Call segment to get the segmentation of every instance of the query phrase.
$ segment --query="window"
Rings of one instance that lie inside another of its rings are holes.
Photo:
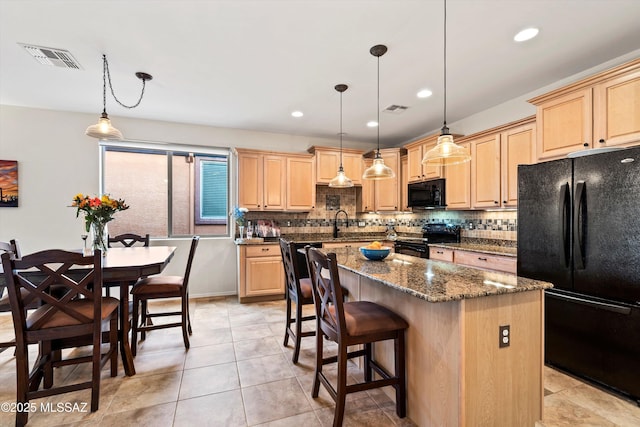
[[[173,237],[194,235],[229,236],[229,150],[204,147],[186,147],[157,144],[101,141],[102,191],[115,197],[124,199],[130,208],[117,214],[109,224],[109,233],[113,235],[129,232],[143,235],[148,233],[153,237]]]

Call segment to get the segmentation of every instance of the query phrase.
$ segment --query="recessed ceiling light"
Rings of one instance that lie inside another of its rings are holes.
[[[525,41],[529,40],[533,38],[538,34],[539,30],[536,28],[527,28],[517,33],[514,37],[514,41],[519,42]]]
[[[298,118],[303,116],[304,115],[303,112],[299,111],[295,111],[291,113],[292,116]]]
[[[367,123],[367,127],[376,127],[378,126],[378,122],[374,121],[370,121],[368,122]]]
[[[417,93],[417,97],[420,98],[426,98],[431,96],[432,95],[432,91],[428,89],[422,89]]]

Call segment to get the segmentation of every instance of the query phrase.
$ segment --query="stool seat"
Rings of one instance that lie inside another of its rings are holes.
[[[380,305],[367,301],[355,301],[351,302],[345,302],[343,306],[346,325],[346,334],[351,337],[356,337],[408,328],[408,323],[402,318],[392,311]],[[329,307],[328,313],[335,318],[335,307]]]

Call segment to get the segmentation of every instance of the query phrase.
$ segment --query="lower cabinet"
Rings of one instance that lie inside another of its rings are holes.
[[[429,250],[430,259],[438,261],[453,262],[453,263],[466,266],[516,274],[517,270],[517,257],[488,254],[479,252],[454,249],[437,247],[431,246]]]
[[[285,291],[285,282],[284,270],[279,244],[263,244],[261,245],[238,245],[239,267],[238,275],[239,285],[239,296],[240,302],[247,302],[253,300],[282,299]]]

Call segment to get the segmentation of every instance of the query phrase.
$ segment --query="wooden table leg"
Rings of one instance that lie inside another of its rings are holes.
[[[129,282],[120,282],[120,332],[119,330],[120,337],[121,355],[124,367],[125,373],[128,376],[132,376],[136,374],[133,360],[133,356],[132,354],[128,336],[130,323],[129,322]]]

